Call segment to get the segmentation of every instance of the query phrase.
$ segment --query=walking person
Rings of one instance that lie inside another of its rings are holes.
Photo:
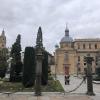
[[[66,74],[64,78],[65,80],[65,86],[67,83],[66,79],[67,81],[67,77]]]
[[[67,82],[69,86],[70,83],[70,75],[67,76]]]
[[[85,84],[86,82],[86,75],[83,75],[83,78]]]
[[[70,76],[71,75],[65,75],[65,85],[69,85],[70,83],[70,78],[69,80]]]

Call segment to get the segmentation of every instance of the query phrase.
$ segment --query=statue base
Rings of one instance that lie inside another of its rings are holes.
[[[93,96],[94,96],[96,95],[92,92],[87,92],[86,95]]]

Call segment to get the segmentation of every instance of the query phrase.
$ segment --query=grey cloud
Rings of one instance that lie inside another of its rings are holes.
[[[0,0],[0,30],[2,30],[2,28],[5,28],[7,37],[7,45],[10,47],[15,40],[18,33],[22,35],[22,44],[23,48],[30,45],[33,46],[35,45],[37,30],[40,25],[42,26],[44,42],[44,46],[51,52],[52,51],[53,52],[55,44],[60,42],[61,38],[64,36],[64,32],[66,23],[68,23],[68,26],[70,31],[70,35],[74,38],[86,38],[88,33],[89,38],[90,37],[96,37],[96,36],[100,37],[100,33],[99,35],[100,29],[100,8],[100,4],[99,0],[90,0],[39,0],[41,1],[35,0]]]

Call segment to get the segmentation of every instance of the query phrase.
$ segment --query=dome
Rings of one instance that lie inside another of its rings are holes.
[[[64,36],[61,40],[61,43],[69,42],[73,42],[73,41],[72,37],[68,36]]]
[[[73,42],[72,36],[71,38],[69,35],[69,30],[67,26],[66,27],[65,32],[65,36],[62,38],[60,43],[66,43]]]

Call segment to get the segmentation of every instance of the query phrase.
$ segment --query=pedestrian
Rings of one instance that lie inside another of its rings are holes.
[[[69,85],[70,81],[70,78],[69,80],[70,76],[71,75],[65,75],[65,85]]]
[[[66,79],[67,81],[67,76],[65,74],[65,84],[66,86],[67,82]]]
[[[86,83],[86,75],[83,76],[84,83]]]
[[[67,82],[69,86],[70,83],[70,75],[67,76]]]
[[[84,68],[84,74],[83,78],[85,83],[86,83],[87,72],[87,68]]]

